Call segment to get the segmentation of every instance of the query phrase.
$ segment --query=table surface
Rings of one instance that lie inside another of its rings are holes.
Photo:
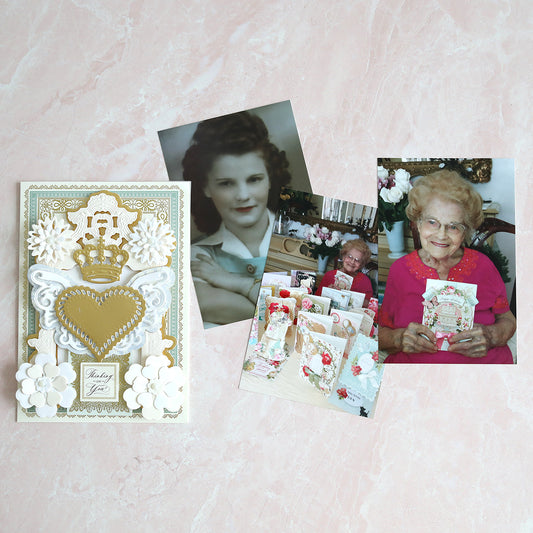
[[[527,269],[533,259],[530,174],[532,137],[531,93],[532,5],[529,0],[399,2],[392,0],[373,2],[252,2],[235,5],[214,0],[183,2],[120,0],[113,2],[62,2],[21,0],[3,3],[1,41],[2,179],[2,299],[0,452],[3,488],[0,509],[3,531],[195,532],[304,531],[366,532],[474,532],[531,531],[533,527],[533,463],[532,360],[525,334],[533,329],[531,306],[532,283]],[[195,297],[191,297],[191,416],[186,425],[68,424],[23,424],[15,422],[18,255],[18,182],[25,180],[165,181],[167,177],[157,134],[159,130],[290,98],[314,192],[368,205],[376,204],[376,158],[401,155],[504,157],[515,159],[518,281],[518,365],[507,367],[387,366],[375,415],[371,419],[238,389],[250,320],[204,332]]]

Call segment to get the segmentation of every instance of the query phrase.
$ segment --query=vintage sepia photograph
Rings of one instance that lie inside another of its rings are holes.
[[[170,181],[185,180],[191,182],[191,268],[196,294],[205,328],[233,323],[253,316],[273,227],[281,188],[285,186],[297,187],[303,191],[312,192],[290,103],[287,101],[209,119],[196,123],[160,131],[159,136]]]

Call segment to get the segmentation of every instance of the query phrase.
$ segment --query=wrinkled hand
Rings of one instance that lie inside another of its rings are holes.
[[[468,357],[477,358],[486,356],[488,351],[491,347],[490,342],[490,337],[489,332],[486,326],[475,323],[472,329],[461,332],[450,337],[449,342],[450,343],[449,350],[463,355]]]
[[[192,275],[205,281],[215,287],[223,288],[227,288],[228,285],[233,276],[233,275],[216,263],[210,256],[203,254],[198,254],[195,261],[191,261],[190,267]]]
[[[408,353],[421,353],[428,352],[433,353],[437,352],[436,339],[435,334],[427,327],[421,324],[412,322],[408,326],[403,332],[401,338],[401,351]]]

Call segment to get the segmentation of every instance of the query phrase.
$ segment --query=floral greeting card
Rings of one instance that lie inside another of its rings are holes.
[[[186,422],[188,415],[188,327],[187,316],[189,277],[189,183],[21,183],[21,198],[19,320],[17,391],[19,421],[141,421]]]
[[[301,352],[304,344],[304,340],[310,331],[332,335],[333,319],[331,316],[301,311],[298,314],[297,318],[296,339],[294,348],[296,352]]]
[[[338,269],[335,274],[334,288],[340,290],[348,290],[351,288],[353,281],[353,277],[345,273]]]
[[[333,323],[332,334],[347,340],[345,351],[346,356],[350,352],[356,337],[361,330],[368,334],[372,325],[371,318],[363,312],[359,313],[333,309],[330,314],[333,319]]]
[[[322,292],[322,296],[331,299],[330,306],[331,309],[338,309],[347,310],[349,305],[350,299],[350,295],[349,291],[341,290],[343,291],[328,287],[323,287]]]
[[[423,295],[424,310],[422,323],[434,331],[437,337],[437,345],[441,351],[449,348],[448,338],[454,334],[466,330],[471,329],[473,325],[475,306],[478,302],[476,297],[477,285],[473,284],[441,280],[428,279],[426,285],[426,291]]]
[[[335,388],[335,393],[329,397],[329,402],[347,411],[364,416],[371,416],[375,406],[376,396],[380,387],[383,375],[383,364],[378,362],[378,340],[359,334],[344,364]]]
[[[341,367],[344,350],[345,350],[346,340],[329,335],[309,331],[308,335],[304,336],[304,343],[300,357],[300,363],[299,374],[302,379],[313,385],[326,396],[330,395]]]

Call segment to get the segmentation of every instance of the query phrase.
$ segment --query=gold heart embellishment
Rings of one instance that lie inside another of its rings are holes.
[[[66,328],[88,348],[98,361],[102,361],[115,345],[119,342],[140,323],[145,313],[145,302],[143,296],[135,289],[125,286],[117,286],[101,292],[95,291],[88,287],[80,286],[75,286],[62,291],[58,296],[55,306],[56,314],[62,325]]]

